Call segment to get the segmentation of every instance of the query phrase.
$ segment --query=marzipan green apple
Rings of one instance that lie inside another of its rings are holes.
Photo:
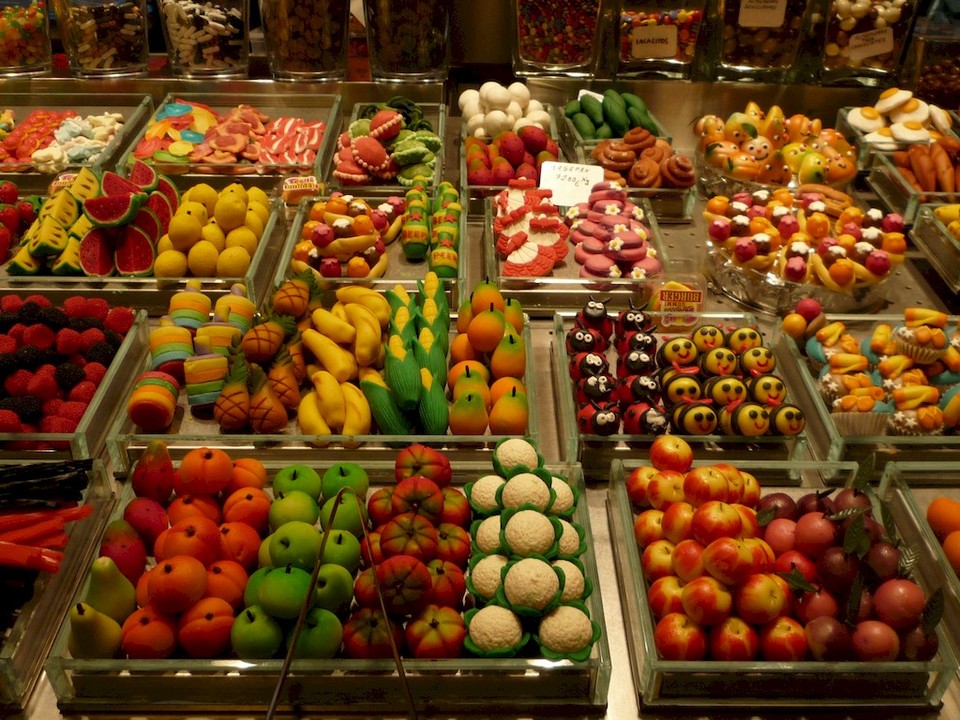
[[[322,539],[321,533],[314,525],[301,521],[292,521],[281,526],[270,538],[269,551],[272,566],[281,567],[291,564],[304,570],[311,571],[319,558]]]
[[[345,488],[361,498],[365,498],[369,485],[369,479],[365,470],[354,462],[342,462],[334,465],[325,471],[321,479],[322,497],[327,500],[335,496],[341,488]]]
[[[357,503],[357,496],[351,492],[344,492],[343,494],[336,496],[325,501],[320,511],[320,523],[324,530],[337,529],[346,530],[359,538],[362,534],[367,522],[366,506]],[[335,505],[337,509],[331,526],[330,520]]]
[[[272,617],[259,605],[252,605],[238,615],[231,629],[231,644],[234,652],[242,659],[252,659],[271,658],[275,656],[283,644],[283,632],[278,622]]]
[[[311,574],[303,569],[290,565],[283,567],[277,567],[265,575],[259,585],[258,594],[259,605],[273,617],[281,619],[293,619],[297,618],[306,599],[310,586]],[[309,605],[313,606],[313,600],[311,596]]]
[[[361,545],[359,540],[351,533],[344,530],[330,530],[323,549],[322,562],[327,563],[333,563],[343,566],[353,575],[359,567],[361,555]]]
[[[332,612],[324,608],[314,607],[307,614],[297,640],[294,656],[298,658],[319,659],[330,659],[336,656],[341,644],[343,631],[339,618]],[[287,641],[288,648],[292,637],[292,630]]]
[[[314,469],[302,464],[296,464],[285,467],[277,472],[272,482],[274,493],[281,493],[285,495],[290,491],[297,490],[304,492],[319,502],[321,495],[321,477]]]
[[[319,509],[316,500],[305,492],[298,490],[292,490],[284,494],[282,493],[276,495],[268,514],[270,530],[275,530],[284,524],[293,521],[300,521],[312,524],[316,523],[319,516]]]
[[[315,606],[324,608],[338,614],[349,607],[354,595],[354,586],[353,575],[343,567],[334,563],[327,563],[322,565],[318,571],[317,581],[315,589]]]
[[[258,604],[258,600],[259,586],[263,579],[270,571],[275,569],[271,566],[259,568],[249,576],[244,592],[244,607],[248,607]]]

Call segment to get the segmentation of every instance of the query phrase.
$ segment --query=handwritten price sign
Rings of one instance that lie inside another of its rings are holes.
[[[553,203],[559,206],[572,206],[581,202],[586,202],[593,186],[603,180],[603,168],[597,165],[586,165],[548,161],[542,165],[540,177],[540,187],[551,190]]]

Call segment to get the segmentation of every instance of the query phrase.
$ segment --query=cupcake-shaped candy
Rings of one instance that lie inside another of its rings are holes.
[[[946,336],[941,328],[929,325],[922,325],[910,326],[905,324],[896,328],[894,332],[895,345],[898,353],[905,355],[922,364],[932,363],[940,357],[946,349],[947,345]]]
[[[832,418],[841,434],[847,436],[875,436],[885,434],[891,409],[886,403],[879,402],[870,396],[851,395],[841,397],[834,401],[832,408]]]
[[[944,432],[944,412],[936,405],[925,405],[914,409],[897,410],[890,416],[889,425],[890,434],[906,436],[939,435]]]

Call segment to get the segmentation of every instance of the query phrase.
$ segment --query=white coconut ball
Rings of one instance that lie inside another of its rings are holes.
[[[539,100],[534,99],[530,99],[525,109],[527,117],[533,112],[545,110],[542,104]]]
[[[510,93],[516,102],[518,102],[521,108],[525,109],[530,101],[530,91],[524,83],[518,81],[513,83],[507,88]]]
[[[537,110],[532,112],[527,113],[526,118],[532,123],[538,125],[546,131],[550,131],[550,116],[545,110]]]
[[[487,93],[485,103],[486,107],[491,110],[496,109],[505,110],[509,105],[513,98],[509,91],[501,85],[497,84],[490,88]]]
[[[489,94],[493,89],[502,87],[500,84],[494,81],[489,81],[482,84],[478,90],[478,94],[482,109],[490,109],[489,98]]]
[[[485,116],[482,112],[471,116],[466,121],[466,127],[469,134],[474,135],[478,129],[482,131],[484,130],[484,124]]]
[[[458,106],[463,115],[469,115],[474,113],[469,113],[464,109],[473,104],[479,111],[480,103],[480,95],[478,90],[470,88],[462,91],[458,99]]]
[[[507,114],[501,110],[492,110],[485,115],[483,124],[488,133],[491,137],[495,137],[501,132],[512,128],[513,122]]]

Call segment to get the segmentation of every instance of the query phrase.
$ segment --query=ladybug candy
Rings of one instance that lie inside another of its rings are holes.
[[[630,435],[658,435],[663,434],[669,429],[669,423],[663,412],[657,407],[644,402],[636,402],[627,407],[623,414],[623,423],[624,433]]]
[[[607,374],[609,370],[609,365],[607,359],[604,355],[594,352],[580,352],[573,356],[570,363],[570,373],[573,380],[577,382],[587,377]]]
[[[608,313],[606,307],[607,300],[600,300],[591,298],[577,314],[575,318],[575,326],[593,331],[606,341],[610,337],[613,331],[613,322]]]
[[[632,331],[623,336],[619,336],[616,345],[616,349],[619,356],[623,356],[634,350],[640,350],[654,356],[657,349],[657,338],[650,333],[638,331]]]
[[[616,325],[616,333],[619,339],[625,336],[630,332],[636,331],[643,332],[648,332],[652,329],[654,324],[652,319],[641,309],[635,308],[631,300],[630,308],[622,311],[618,314]]]
[[[601,374],[594,376],[587,377],[577,382],[576,399],[578,405],[584,405],[592,402],[601,403],[615,400],[614,393],[618,382],[610,374]]]
[[[609,403],[591,403],[580,408],[577,414],[578,427],[581,433],[605,436],[609,436],[618,432],[620,428],[620,417],[618,403],[613,402]]]
[[[617,369],[617,374],[621,377],[633,375],[647,375],[655,373],[658,367],[656,359],[652,354],[639,350],[634,350],[619,358]]]
[[[625,377],[621,377],[617,384],[615,395],[622,408],[637,402],[643,402],[652,405],[659,405],[661,401],[661,394],[660,385],[655,375],[634,375]]]
[[[606,348],[608,343],[607,339],[594,330],[578,327],[573,327],[566,335],[565,343],[567,354],[572,355],[583,352],[603,352]]]

